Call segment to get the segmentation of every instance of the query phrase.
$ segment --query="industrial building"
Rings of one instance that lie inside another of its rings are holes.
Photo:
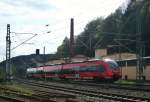
[[[137,63],[136,54],[132,53],[121,53],[107,54],[107,49],[96,49],[95,52],[95,58],[110,58],[115,60],[119,63],[121,70],[122,75],[122,79],[129,80],[136,80],[137,76],[136,78],[137,74]],[[144,67],[142,71],[143,75],[143,77],[142,75],[143,80],[150,80],[150,57],[144,57],[143,60]]]

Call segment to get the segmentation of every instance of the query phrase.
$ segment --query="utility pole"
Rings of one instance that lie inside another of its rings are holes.
[[[12,77],[12,73],[11,62],[11,51],[15,49],[20,46],[26,42],[30,40],[36,36],[37,36],[37,34],[29,33],[21,33],[24,34],[32,34],[33,36],[26,40],[21,43],[15,47],[11,49],[11,41],[10,34],[12,33],[16,33],[14,32],[10,32],[10,24],[7,24],[7,28],[6,43],[6,59],[5,74],[5,80],[7,81],[11,81]]]
[[[6,66],[5,77],[6,81],[10,81],[12,76],[11,62],[10,58],[11,56],[11,45],[10,32],[10,24],[7,24],[7,29],[6,42]]]
[[[75,19],[71,18],[70,27],[70,61],[71,59],[74,55],[74,20]]]
[[[137,62],[136,79],[138,80],[142,80],[143,78],[143,69],[144,67],[143,62],[143,58],[145,54],[143,53],[145,53],[144,48],[145,50],[144,43],[142,41],[141,36],[141,32],[142,34],[141,29],[141,14],[140,16],[141,4],[139,4],[143,1],[139,0],[136,0],[136,1],[138,5],[137,4],[136,17],[136,52]]]
[[[45,66],[46,60],[45,49],[45,45],[43,48],[44,60],[43,68],[44,70],[44,78],[45,76],[44,80],[46,81],[46,77]]]

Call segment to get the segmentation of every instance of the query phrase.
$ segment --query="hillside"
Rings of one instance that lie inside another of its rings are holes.
[[[16,76],[25,75],[26,68],[39,66],[44,64],[46,62],[51,60],[55,60],[56,59],[56,55],[54,54],[47,54],[44,56],[43,54],[39,55],[31,54],[33,55],[24,55],[15,57],[11,59],[11,65],[12,63],[11,67],[12,65],[13,74]],[[5,68],[5,65],[6,61],[4,61],[0,63],[0,70],[1,74],[3,72],[3,68]]]
[[[148,0],[140,0],[142,2],[137,2],[138,0],[129,0],[127,4],[127,7],[122,6],[117,9],[116,11],[105,18],[101,17],[99,17],[89,22],[81,33],[75,37],[75,42],[74,46],[75,52],[74,50],[75,55],[77,54],[81,54],[89,57],[93,57],[96,48],[106,48],[108,49],[110,54],[120,52],[124,52],[135,53],[140,50],[137,50],[137,47],[140,46],[138,49],[142,48],[143,50],[143,56],[150,56],[150,35],[150,31],[149,27],[150,23],[150,1]],[[69,56],[69,38],[66,37],[62,43],[58,48],[57,50],[57,54],[63,57],[65,57]],[[137,40],[137,39],[141,39],[141,42]],[[118,45],[119,46],[121,47],[119,49]]]

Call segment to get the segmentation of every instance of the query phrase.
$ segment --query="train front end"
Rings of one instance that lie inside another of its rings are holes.
[[[110,79],[114,81],[116,81],[120,79],[121,77],[121,70],[119,66],[116,62],[116,61],[109,59],[104,59],[104,60],[107,64],[107,73],[106,71],[107,75],[106,79]]]

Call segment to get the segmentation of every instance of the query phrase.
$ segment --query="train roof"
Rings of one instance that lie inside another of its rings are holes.
[[[87,62],[100,61],[104,61],[100,59],[89,59],[91,60],[81,61],[77,61],[65,63],[54,64],[44,65],[45,66],[58,65],[67,64],[71,64],[82,63]]]
[[[79,61],[67,63],[66,63],[52,64],[39,66],[35,67],[37,68],[47,66],[54,66],[66,64],[70,64],[83,63],[88,62],[101,61],[107,62],[108,60],[111,61],[115,62],[115,60],[108,58],[104,58],[106,59],[92,59],[83,61]],[[29,69],[30,69],[30,68],[29,67]]]
[[[81,61],[76,61],[68,63],[64,63],[52,64],[46,65],[38,66],[35,68],[39,67],[48,66],[60,65],[65,64],[71,64],[82,63],[87,62],[100,61],[105,61],[101,59],[89,59],[91,60]]]

